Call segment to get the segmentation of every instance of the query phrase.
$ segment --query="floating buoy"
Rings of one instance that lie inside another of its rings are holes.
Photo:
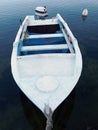
[[[86,17],[88,14],[88,9],[84,9],[82,12],[82,16]]]

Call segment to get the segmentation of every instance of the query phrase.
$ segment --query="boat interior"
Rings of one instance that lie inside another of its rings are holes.
[[[27,28],[25,32],[24,33],[23,40],[18,41],[20,42],[20,43],[18,47],[18,56],[36,55],[39,54],[50,54],[48,53],[54,54],[59,53],[57,54],[62,53],[64,54],[69,53],[67,54],[71,53],[66,40],[63,33],[62,32],[60,28],[60,25],[58,24],[55,24],[51,25],[41,25],[27,26]]]
[[[66,38],[61,30],[60,26],[57,24],[50,26],[45,25],[41,26],[28,26],[25,33],[26,33],[23,38],[19,41],[20,43],[18,47],[18,68],[20,73],[20,77],[24,78],[27,77],[33,77],[33,75],[52,75],[50,74],[58,76],[63,75],[69,76],[69,75],[73,76],[74,72],[74,67],[75,57],[75,53],[71,52],[67,42],[68,42]],[[25,68],[29,68],[29,70],[27,69],[22,69]],[[40,69],[41,67],[42,71],[40,71]],[[40,65],[40,67],[39,68],[39,63]],[[68,69],[65,69],[66,68]]]

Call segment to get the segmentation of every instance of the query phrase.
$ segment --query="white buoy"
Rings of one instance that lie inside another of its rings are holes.
[[[83,14],[81,15],[86,17],[88,14],[88,9],[83,9],[82,13]]]

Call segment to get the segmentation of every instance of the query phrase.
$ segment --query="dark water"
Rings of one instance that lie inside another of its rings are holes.
[[[98,72],[98,0],[78,0],[80,1],[74,0],[50,0],[46,2],[46,0],[23,0],[4,0],[0,2],[0,130],[45,130],[45,118],[43,114],[26,98],[17,86],[14,81],[11,72],[10,63],[12,47],[13,42],[16,34],[19,27],[19,18],[24,19],[25,16],[29,14],[33,14],[36,6],[41,5],[46,5],[49,13],[49,17],[52,17],[56,15],[56,13],[60,13],[67,22],[75,36],[78,40],[83,59],[83,69],[81,77],[73,92],[71,94],[58,108],[54,113],[53,117],[54,125],[53,130],[86,130],[89,128],[88,130],[98,130]],[[83,20],[81,16],[82,11],[84,8],[88,8],[89,14],[86,20]]]

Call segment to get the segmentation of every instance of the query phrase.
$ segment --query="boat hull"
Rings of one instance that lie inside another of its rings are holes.
[[[42,22],[42,23],[52,25],[57,24],[58,20],[63,24],[72,40],[73,41],[68,41],[68,39],[66,39],[66,34],[62,27],[61,29],[62,33],[58,34],[46,34],[38,35],[38,38],[35,34],[32,38],[35,41],[34,39],[41,38],[37,44],[41,43],[41,39],[43,42],[43,37],[47,45],[41,46],[36,45],[38,46],[29,47],[20,45],[21,42],[20,37],[21,35],[21,39],[23,38],[21,34],[21,31],[23,35],[23,28],[25,29],[26,28],[27,20],[24,20],[24,22],[21,26],[16,37],[15,41],[13,45],[13,48],[11,60],[11,68],[13,76],[16,82],[19,87],[28,98],[44,113],[45,105],[48,105],[52,110],[53,111],[65,100],[72,91],[77,83],[81,74],[82,68],[82,58],[80,50],[78,46],[78,42],[77,41],[74,37],[67,24],[65,23],[60,15],[59,16],[58,14],[56,19],[52,19],[47,22],[47,20],[38,21],[38,24]],[[67,43],[63,45],[61,43],[56,45],[53,43],[55,39],[57,44],[58,39],[62,41],[65,37]],[[23,52],[29,50],[30,52],[33,48],[33,54],[25,53]],[[18,52],[21,47],[21,53]],[[34,20],[32,24],[35,24],[35,20]],[[64,52],[66,51],[64,50],[68,50],[69,47],[69,51]],[[54,49],[56,49],[55,53],[54,54]],[[28,39],[28,37],[25,37],[25,39]],[[53,45],[50,45],[51,41]],[[52,50],[50,52],[50,50],[52,46]],[[31,22],[28,23],[31,25]],[[55,28],[58,30],[58,27]],[[39,50],[39,54],[37,50]],[[29,38],[31,39],[31,36]],[[23,41],[22,44],[24,44]],[[72,47],[73,45],[74,49]],[[50,39],[48,38],[51,37]],[[48,52],[47,50],[48,47]]]

